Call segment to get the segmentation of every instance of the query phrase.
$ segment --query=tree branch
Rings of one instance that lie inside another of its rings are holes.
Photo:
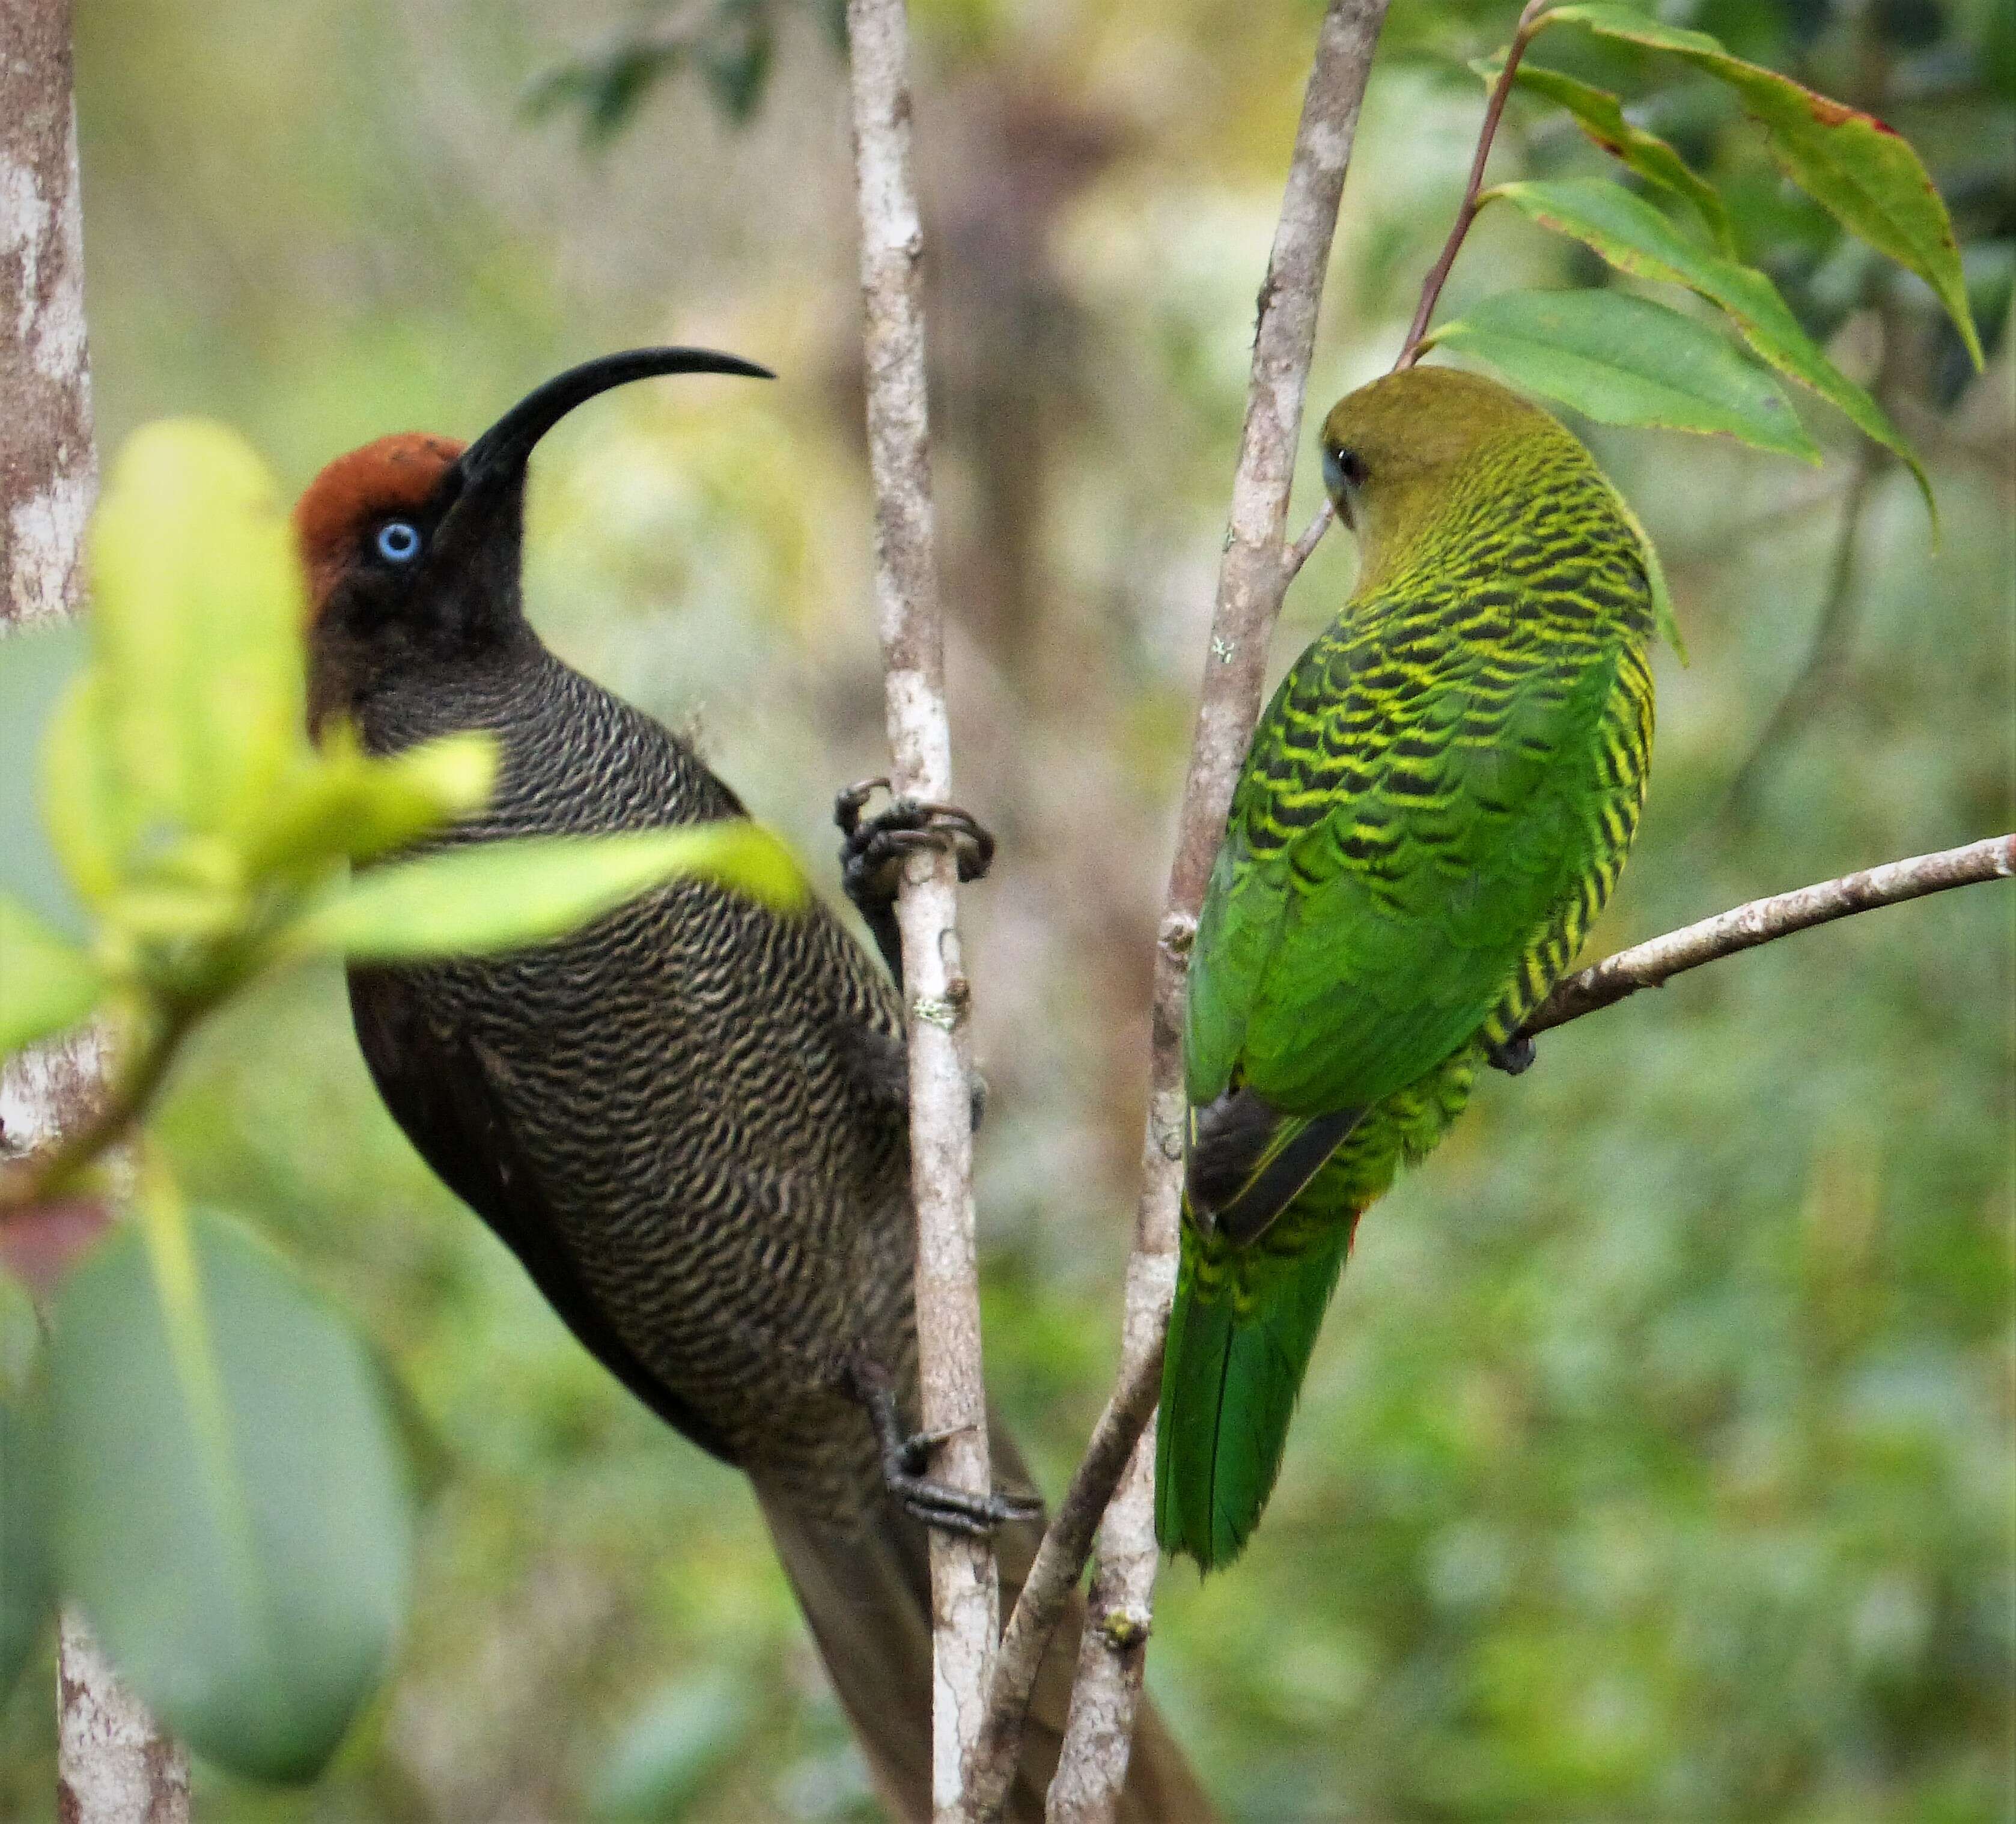
[[[2016,833],[1982,840],[1962,847],[1893,862],[1834,880],[1750,902],[1619,952],[1562,981],[1521,1029],[1522,1036],[1533,1036],[1617,1002],[1645,988],[1661,986],[1672,977],[1731,955],[1826,923],[1968,884],[2016,876]]]
[[[1042,1540],[996,1653],[984,1731],[969,1772],[970,1801],[977,1817],[990,1821],[1000,1817],[1017,1761],[1028,1709],[1037,1674],[1071,1593],[1083,1571],[1097,1531],[1157,1398],[1168,1308],[1164,1300],[1151,1347],[1126,1353],[1118,1383],[1094,1428],[1087,1450]]]
[[[1463,241],[1481,207],[1480,193],[1489,156],[1520,63],[1550,0],[1528,0],[1519,18],[1503,66],[1490,93],[1476,150],[1457,215],[1438,259],[1425,279],[1415,314],[1393,371],[1409,368],[1417,359],[1435,307]]]
[[[1289,582],[1323,522],[1290,555],[1286,522],[1321,296],[1346,169],[1386,0],[1330,0],[1321,25],[1269,268],[1261,290],[1249,395],[1168,901],[1155,962],[1150,1094],[1134,1253],[1129,1265],[1119,1384],[1027,1581],[999,1660],[984,1759],[975,1761],[975,1787],[988,1797],[1003,1790],[1037,1664],[1083,1563],[1093,1520],[1103,1509],[1100,1558],[1049,1815],[1058,1824],[1111,1818],[1126,1775],[1157,1559],[1153,1522],[1153,1443],[1142,1437],[1158,1389],[1161,1352],[1175,1280],[1183,1109],[1180,1049],[1184,979],[1197,909],[1262,700],[1268,639]]]
[[[869,458],[876,497],[877,596],[884,661],[893,789],[898,795],[941,802],[952,797],[949,734],[943,682],[943,622],[934,541],[920,274],[923,238],[911,158],[907,31],[903,0],[848,0],[855,152],[859,218]],[[972,1189],[969,990],[956,923],[956,861],[949,849],[913,854],[906,863],[897,906],[905,989],[913,1185],[917,1230],[916,1292],[921,1426],[949,1434],[935,1470],[948,1483],[981,1495],[990,1491]],[[998,1579],[991,1543],[933,1531],[930,1541],[934,1623],[933,1805],[939,1820],[964,1819],[963,1765],[980,1737],[999,1616]]]
[[[0,167],[10,179],[0,279],[0,628],[74,614],[81,605],[83,531],[97,480],[84,306],[81,210],[73,91],[71,10],[67,0],[16,0],[0,8]],[[142,1816],[160,1824],[187,1824],[188,1760],[121,1683],[74,1611],[62,1614],[57,1644],[57,1813],[75,1824],[120,1824]],[[28,1051],[0,1070],[0,1124],[9,1143],[34,1154],[89,1121],[104,1092],[102,1056],[95,1034]]]

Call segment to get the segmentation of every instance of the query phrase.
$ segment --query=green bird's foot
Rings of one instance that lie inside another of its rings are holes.
[[[1041,1516],[1044,1503],[1034,1492],[998,1489],[983,1497],[936,1480],[923,1474],[933,1452],[964,1428],[906,1434],[902,1428],[893,1390],[879,1365],[856,1363],[848,1372],[849,1390],[866,1408],[877,1437],[886,1490],[912,1516],[927,1527],[968,1537],[989,1538],[1003,1524]]]
[[[886,777],[856,782],[836,794],[833,818],[843,836],[840,854],[843,890],[866,922],[895,979],[902,983],[899,944],[894,908],[903,861],[917,851],[951,847],[957,858],[959,880],[966,883],[985,877],[992,861],[996,844],[992,833],[967,812],[955,806],[896,797],[884,811],[864,820],[860,813],[874,790],[888,788]]]
[[[1514,1076],[1522,1074],[1536,1061],[1536,1051],[1533,1038],[1522,1034],[1516,1035],[1502,1045],[1488,1048],[1486,1054],[1487,1061],[1493,1067]]]

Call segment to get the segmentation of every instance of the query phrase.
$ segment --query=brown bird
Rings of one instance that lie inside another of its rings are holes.
[[[698,1445],[745,1471],[880,1791],[900,1818],[930,1816],[931,1614],[925,1526],[997,1530],[1006,1602],[1020,1588],[1041,1533],[1037,1502],[1004,1493],[977,1499],[927,1477],[928,1441],[905,1436],[898,1415],[916,1411],[916,1348],[902,1013],[891,905],[898,864],[912,844],[954,840],[968,878],[984,872],[992,844],[963,812],[900,804],[864,822],[858,793],[841,794],[843,881],[883,948],[886,971],[823,906],[788,916],[695,880],[648,894],[563,941],[503,956],[350,971],[351,1007],[363,1055],[388,1109],[433,1170],[509,1245],[574,1335],[643,1402]],[[347,718],[377,754],[462,729],[489,730],[502,749],[500,779],[490,805],[437,840],[455,844],[536,834],[612,832],[743,815],[742,803],[683,740],[551,656],[524,617],[520,587],[526,464],[540,437],[581,401],[641,376],[700,371],[769,377],[761,367],[705,351],[657,347],[585,362],[538,388],[471,445],[422,434],[387,437],[329,463],[301,497],[295,524],[311,582],[309,711],[315,727]],[[1143,1712],[1123,1815],[1146,1824],[1210,1817],[1211,1806],[1157,1716]],[[1010,1815],[1036,1820],[1056,1759],[1079,1624],[1075,1610],[1054,1642],[1037,1689]],[[993,1460],[1020,1478],[1020,1459],[995,1426]]]

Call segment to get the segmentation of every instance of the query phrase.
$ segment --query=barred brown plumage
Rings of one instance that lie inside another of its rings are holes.
[[[434,1170],[512,1248],[574,1333],[643,1402],[703,1447],[746,1471],[877,1783],[900,1817],[929,1817],[931,1629],[923,1514],[938,1524],[994,1524],[1008,1601],[1029,1569],[1040,1531],[1024,1506],[953,1495],[920,1478],[872,1415],[881,1399],[915,1411],[916,1345],[902,1002],[891,979],[823,906],[787,915],[695,879],[645,895],[560,941],[501,956],[351,970],[351,1001],[362,1052],[389,1109]],[[329,466],[297,510],[315,597],[309,700],[316,719],[351,718],[369,750],[389,753],[455,730],[488,729],[502,749],[499,782],[486,809],[435,840],[448,844],[653,827],[743,815],[741,803],[683,741],[549,654],[522,617],[518,573],[524,462],[539,434],[581,398],[646,372],[761,370],[725,358],[674,350],[635,351],[573,369],[535,393],[468,450],[439,438],[387,439]],[[1039,1676],[1010,1815],[1036,1820],[1060,1739],[1080,1616],[1074,1609]],[[1125,1815],[1138,1822],[1208,1819],[1211,1808],[1158,1718],[1147,1714],[1131,1761]],[[993,1459],[1013,1477],[1023,1474],[1011,1442],[996,1430]],[[414,538],[377,537],[395,519]]]

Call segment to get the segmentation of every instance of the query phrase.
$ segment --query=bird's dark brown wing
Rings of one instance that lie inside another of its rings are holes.
[[[427,1020],[409,990],[387,971],[358,968],[349,971],[350,998],[361,1049],[381,1096],[401,1129],[433,1171],[513,1250],[554,1310],[589,1351],[647,1407],[699,1446],[725,1461],[734,1461],[720,1434],[661,1383],[620,1337],[563,1248],[537,1172],[514,1135],[480,1056],[466,1041],[444,1034]]]

